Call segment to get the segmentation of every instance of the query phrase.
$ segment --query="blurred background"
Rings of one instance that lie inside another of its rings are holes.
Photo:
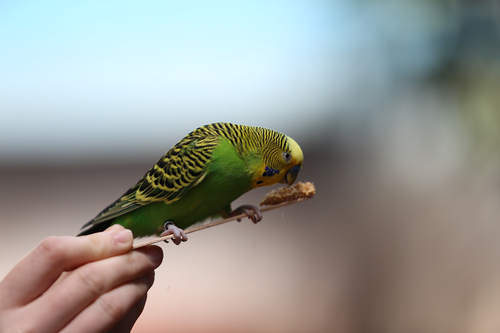
[[[0,1],[0,279],[45,236],[77,234],[79,228],[136,182],[159,157],[186,134],[200,125],[220,121],[267,127],[286,133],[301,145],[306,158],[299,180],[315,182],[318,194],[313,200],[266,214],[257,226],[246,220],[195,233],[184,245],[163,244],[165,258],[134,332],[436,332],[500,332],[500,114],[500,3],[495,0],[411,0],[263,1],[190,1],[84,1]],[[261,188],[242,197],[234,204],[255,203],[272,188]]]

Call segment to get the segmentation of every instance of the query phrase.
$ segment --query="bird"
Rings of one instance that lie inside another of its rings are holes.
[[[82,227],[77,237],[103,231],[113,224],[119,224],[132,231],[134,238],[138,238],[155,235],[164,236],[172,234],[174,243],[178,245],[188,239],[183,230],[194,224],[219,217],[225,218],[244,214],[256,224],[262,219],[262,214],[255,205],[243,205],[235,209],[231,209],[231,203],[246,192],[259,187],[282,183],[289,185],[294,183],[303,164],[303,152],[295,140],[279,132],[266,128],[220,122],[205,125],[193,130],[176,144],[150,168],[142,178],[119,198],[108,206]]]

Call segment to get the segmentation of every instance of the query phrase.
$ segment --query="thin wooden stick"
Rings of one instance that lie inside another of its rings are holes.
[[[245,218],[248,215],[244,214],[239,214],[241,215],[234,216],[226,219],[214,221],[209,223],[197,225],[189,228],[185,230],[186,234],[206,229],[232,221]],[[280,208],[308,200],[311,197],[306,197],[280,203],[275,205],[267,206],[259,210],[263,213],[275,209]],[[173,235],[166,236],[157,238],[134,245],[132,249],[137,249],[142,247],[156,243],[173,238]]]

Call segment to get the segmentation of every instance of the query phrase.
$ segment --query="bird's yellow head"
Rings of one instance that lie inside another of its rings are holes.
[[[291,138],[282,134],[272,131],[278,135],[270,138],[267,143],[263,148],[261,157],[262,163],[255,173],[252,184],[254,188],[257,187],[272,185],[278,183],[285,183],[289,186],[294,183],[303,164],[303,153],[299,145]]]

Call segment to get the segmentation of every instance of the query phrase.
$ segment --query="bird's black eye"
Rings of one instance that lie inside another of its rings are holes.
[[[283,157],[285,161],[285,162],[289,162],[291,159],[291,154],[287,152],[285,152],[283,153]]]

